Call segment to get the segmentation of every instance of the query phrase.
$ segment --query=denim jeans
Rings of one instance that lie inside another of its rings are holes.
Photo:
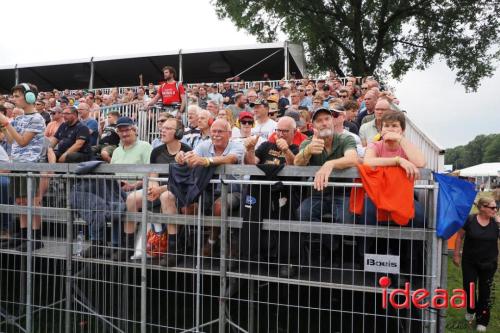
[[[10,195],[9,194],[9,188],[10,178],[5,176],[0,176],[0,204],[12,204],[12,199]],[[0,228],[5,231],[11,231],[12,226],[11,223],[11,218],[10,214],[6,213],[1,213],[0,216]]]
[[[344,223],[352,223],[352,215],[348,211],[349,197],[335,197],[332,195],[317,195],[313,194],[313,195],[305,199],[297,210],[297,216],[299,216],[301,222],[321,222]],[[336,251],[339,247],[340,241],[340,237],[326,234],[321,236],[321,241],[322,245],[327,247],[330,251]]]

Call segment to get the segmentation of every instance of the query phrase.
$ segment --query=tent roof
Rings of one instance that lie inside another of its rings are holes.
[[[301,44],[281,43],[265,43],[259,44],[227,47],[223,48],[175,50],[163,52],[106,57],[93,57],[86,59],[69,60],[46,63],[18,64],[0,67],[0,92],[8,92],[15,82],[15,73],[17,68],[19,75],[19,82],[32,82],[43,91],[54,89],[82,89],[89,88],[91,61],[94,65],[94,88],[99,88],[119,86],[134,86],[139,84],[139,74],[143,75],[144,83],[157,82],[163,79],[161,69],[166,65],[171,65],[179,72],[179,58],[182,53],[183,82],[187,83],[210,82],[220,82],[241,72],[267,57],[269,57],[240,76],[245,81],[256,81],[262,78],[263,73],[267,73],[271,79],[281,79],[284,75],[284,51],[287,44],[289,57],[289,71],[299,78],[305,74],[304,50]]]
[[[500,176],[500,163],[484,163],[477,165],[466,168],[459,170],[459,174],[461,177],[465,177],[496,176]]]

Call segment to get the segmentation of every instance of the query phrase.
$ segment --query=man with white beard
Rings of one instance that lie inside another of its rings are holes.
[[[350,223],[346,220],[349,213],[345,208],[349,206],[346,188],[339,186],[332,187],[327,185],[333,169],[339,170],[354,167],[359,159],[356,149],[356,143],[353,137],[343,134],[335,133],[333,117],[331,111],[325,108],[320,108],[313,112],[312,119],[314,130],[314,135],[302,142],[299,153],[295,156],[294,165],[299,166],[321,166],[315,175],[311,196],[303,200],[297,211],[297,215],[304,223],[321,222],[326,216],[330,216],[331,222]],[[330,253],[334,267],[339,264],[340,254],[334,255],[340,244],[338,237],[333,237],[323,234],[322,243],[330,251],[322,253]],[[345,181],[345,179],[332,179],[332,181]]]

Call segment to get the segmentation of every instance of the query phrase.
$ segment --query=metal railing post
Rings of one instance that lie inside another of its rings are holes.
[[[74,218],[71,206],[70,194],[71,194],[70,178],[66,176],[66,204],[67,212],[66,243],[66,275],[65,288],[66,292],[65,307],[65,333],[71,333],[71,319],[72,299],[73,295],[72,288],[73,279],[72,272],[73,239],[73,228]]]
[[[141,232],[142,236],[141,241],[141,303],[141,333],[146,333],[147,325],[146,326],[147,312],[147,271],[146,264],[147,258],[146,254],[147,232],[147,225],[148,203],[147,196],[148,180],[148,176],[143,176],[143,187],[141,221]]]
[[[426,261],[426,268],[428,279],[426,282],[426,288],[432,293],[438,287],[439,271],[442,268],[437,263],[441,261],[437,257],[441,255],[438,248],[440,241],[434,231],[426,245],[426,253],[431,255],[426,257],[431,259]],[[429,220],[429,228],[435,231],[437,223],[437,204],[439,188],[439,184],[434,181],[434,187],[432,190],[432,194],[429,198],[429,204],[431,217]],[[427,331],[432,332],[436,332],[437,324],[437,309],[427,308],[425,315]]]
[[[226,254],[227,232],[227,205],[228,185],[224,182],[226,174],[222,174],[220,178],[221,178],[221,206],[220,237],[220,284],[219,307],[219,333],[225,333],[226,317],[226,299],[225,301],[226,293]]]
[[[27,256],[26,260],[27,260],[26,268],[27,272],[26,279],[26,332],[31,333],[33,330],[32,326],[33,322],[32,315],[32,260],[33,258],[32,253],[33,249],[32,216],[32,210],[33,200],[32,196],[33,186],[33,181],[32,174],[30,171],[27,175]]]
[[[448,252],[447,241],[442,241],[442,249],[441,258],[442,256],[441,265],[441,275],[440,288],[447,289],[447,281],[448,273],[447,275],[448,265]],[[446,328],[446,322],[447,312],[446,308],[441,308],[439,314],[439,320],[438,333],[444,333]]]

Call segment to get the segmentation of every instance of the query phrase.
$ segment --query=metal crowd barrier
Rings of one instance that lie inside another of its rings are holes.
[[[113,195],[110,188],[101,186],[122,181],[142,181],[145,188],[152,181],[165,182],[169,165],[100,165],[92,175],[75,175],[76,164],[3,164],[0,169],[12,171],[1,176],[3,189],[8,178],[7,192],[0,191],[0,220],[15,236],[19,225],[17,220],[26,218],[28,230],[41,224],[40,231],[29,232],[25,252],[1,246],[0,253],[0,331],[17,332],[335,332],[444,332],[444,312],[431,308],[421,309],[411,306],[407,309],[382,308],[383,289],[377,281],[389,273],[393,281],[388,292],[408,281],[410,290],[446,288],[446,261],[442,241],[435,236],[437,187],[432,181],[428,170],[422,170],[423,183],[414,187],[420,194],[424,226],[417,228],[396,226],[388,224],[367,225],[367,212],[352,216],[348,209],[351,190],[363,186],[354,180],[358,175],[355,169],[334,173],[335,181],[328,185],[336,200],[333,205],[326,194],[318,196],[321,204],[314,209],[304,204],[311,192],[311,179],[318,167],[286,167],[275,177],[267,177],[258,167],[237,165],[218,167],[205,192],[188,210],[169,210],[167,201],[153,203],[135,192],[124,199]],[[123,261],[112,261],[107,252],[97,259],[77,255],[89,247],[89,237],[104,237],[102,250],[112,252],[127,223],[137,228],[134,249]],[[146,232],[164,230],[167,224],[177,226],[175,264],[170,267],[159,266],[159,259],[147,245]],[[14,203],[13,194],[22,191],[28,195],[26,204]],[[385,268],[372,263],[394,262],[395,267]],[[320,221],[312,222],[307,216],[315,210]],[[40,232],[44,247],[38,249],[36,238]],[[296,274],[282,274],[282,268],[293,268]],[[208,237],[216,241],[213,246],[204,248]],[[86,236],[82,243],[78,240],[80,233]]]

